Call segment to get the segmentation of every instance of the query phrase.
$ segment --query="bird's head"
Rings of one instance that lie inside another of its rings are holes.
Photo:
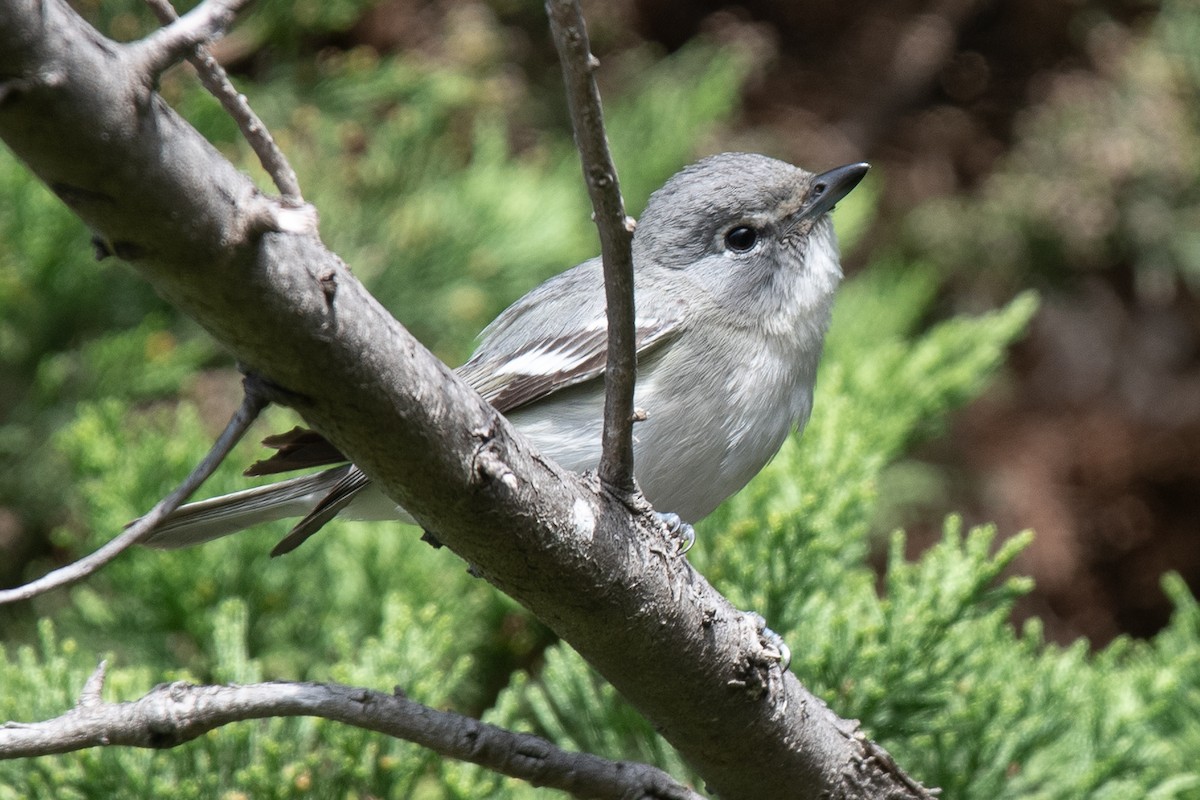
[[[639,269],[681,270],[686,284],[710,294],[713,302],[739,315],[790,315],[816,309],[827,311],[841,276],[837,242],[827,213],[859,183],[869,168],[865,163],[850,164],[817,175],[765,155],[726,153],[708,157],[682,170],[651,196],[634,235],[635,262]]]

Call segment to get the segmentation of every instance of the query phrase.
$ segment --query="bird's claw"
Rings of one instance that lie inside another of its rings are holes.
[[[680,539],[675,555],[681,556],[687,553],[695,543],[696,535],[693,526],[683,521],[679,515],[672,512],[655,512],[659,520],[666,528],[668,535]]]
[[[763,624],[760,636],[765,652],[769,657],[777,658],[781,671],[787,671],[791,661],[791,651],[781,636]]]

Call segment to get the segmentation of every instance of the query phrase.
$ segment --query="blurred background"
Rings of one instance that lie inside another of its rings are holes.
[[[720,3],[676,0],[585,2],[618,161],[631,211],[678,166],[702,154],[731,149],[762,151],[816,170],[865,159],[874,166],[847,271],[917,263],[936,277],[936,298],[924,323],[1000,306],[1026,287],[1040,292],[1041,310],[990,389],[882,473],[877,534],[905,527],[914,553],[939,536],[946,513],[959,511],[969,523],[995,522],[1004,537],[1032,527],[1038,536],[1013,567],[1037,581],[1017,613],[1043,618],[1048,639],[1066,642],[1083,636],[1099,647],[1123,632],[1148,637],[1165,624],[1170,608],[1158,585],[1168,569],[1200,589],[1200,25],[1200,7],[1191,0],[913,0]],[[569,138],[558,68],[538,1],[266,0],[215,48],[296,164],[308,199],[322,209],[322,233],[388,307],[442,358],[459,364],[483,323],[534,283],[596,252]],[[119,264],[90,262],[86,231],[12,161],[0,157],[0,438],[0,581],[6,585],[69,558],[80,544],[71,527],[70,469],[60,435],[83,399],[114,397],[151,409],[181,392],[215,428],[237,403],[237,378],[226,358]],[[230,124],[182,68],[163,80],[163,93],[234,160],[255,169]],[[132,40],[154,26],[140,4],[87,0],[75,5],[114,39]],[[413,266],[402,274],[388,269],[399,253]],[[453,275],[429,265],[448,263],[463,265]]]
[[[1066,642],[1082,635],[1102,645],[1121,632],[1149,636],[1165,623],[1170,609],[1158,585],[1164,571],[1179,570],[1194,589],[1200,585],[1200,328],[1196,292],[1200,279],[1200,53],[1194,46],[1199,17],[1194,3],[1056,1],[808,2],[696,3],[679,0],[645,0],[608,6],[601,25],[616,41],[632,33],[670,52],[699,35],[738,44],[754,61],[719,147],[764,150],[815,169],[866,158],[881,194],[866,239],[847,259],[850,273],[891,253],[934,266],[941,280],[936,316],[995,307],[1025,286],[1038,289],[1043,305],[1025,340],[1012,350],[1002,377],[986,395],[958,413],[946,434],[925,442],[883,476],[879,525],[906,527],[914,549],[937,539],[945,512],[957,509],[970,522],[995,522],[1004,536],[1031,527],[1038,536],[1014,566],[1037,583],[1018,613],[1042,617],[1050,637]]]

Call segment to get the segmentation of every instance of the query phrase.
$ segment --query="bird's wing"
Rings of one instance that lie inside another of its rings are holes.
[[[607,325],[601,265],[597,258],[551,279],[510,306],[483,332],[481,344],[474,356],[456,372],[503,414],[537,401],[566,388],[601,376],[607,364]],[[270,475],[302,468],[347,462],[346,456],[316,432],[298,427],[288,432],[266,438],[263,443],[277,451],[269,458],[256,462],[245,473],[249,475]],[[349,470],[274,549],[272,556],[293,550],[346,507],[371,481],[352,464]],[[639,359],[667,343],[684,328],[684,304],[660,298],[653,315],[643,314],[635,321],[635,344]]]
[[[506,413],[538,401],[553,393],[600,376],[607,366],[607,321],[601,260],[595,258],[547,281],[510,306],[484,330],[480,347],[468,362],[458,369],[458,374],[500,412]],[[684,303],[661,300],[652,311],[639,314],[635,323],[635,345],[639,358],[671,340],[683,328]]]
[[[459,369],[459,375],[499,411],[506,413],[538,401],[553,393],[598,377],[605,371],[607,363],[607,328],[601,319],[598,324],[530,340],[510,358],[500,359],[474,358]],[[680,329],[679,319],[656,317],[637,320],[635,338],[638,355],[643,356],[669,341]]]
[[[481,335],[481,344],[474,356],[456,372],[500,412],[506,413],[603,374],[607,361],[607,327],[602,272],[599,259],[594,259],[549,280],[517,301],[493,321]],[[246,471],[248,475],[268,475],[302,468],[346,462],[347,458],[316,432],[298,427],[286,433],[269,437],[262,442],[278,451],[269,458],[256,462]],[[653,313],[639,314],[635,324],[635,344],[639,359],[667,343],[684,328],[684,303],[660,301]]]

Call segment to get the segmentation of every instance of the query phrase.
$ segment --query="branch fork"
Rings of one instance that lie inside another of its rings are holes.
[[[175,64],[196,54],[197,48],[221,36],[232,24],[236,13],[248,4],[250,0],[206,0],[182,17],[176,16],[172,8],[170,23],[141,40],[125,46],[130,60],[138,69],[147,85],[153,85],[161,74]],[[160,13],[164,3],[168,9],[170,4],[157,0],[151,4]]]

